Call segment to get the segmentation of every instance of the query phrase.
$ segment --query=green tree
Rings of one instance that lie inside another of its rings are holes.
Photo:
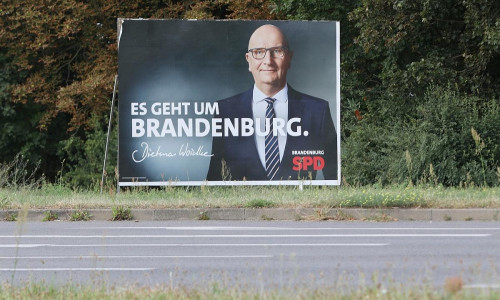
[[[5,161],[12,159],[18,152],[24,153],[31,162],[41,161],[41,171],[51,180],[64,173],[66,179],[76,184],[91,183],[88,177],[97,178],[101,171],[99,166],[102,161],[97,153],[104,144],[114,77],[117,71],[117,18],[190,18],[209,19],[232,18],[250,18],[273,19],[267,0],[215,0],[206,1],[184,0],[105,1],[101,0],[81,1],[75,0],[53,1],[40,1],[30,0],[22,1],[4,0],[0,7],[0,61],[2,65],[0,76],[0,108],[2,131],[0,135],[0,157]],[[113,174],[113,160],[107,173]]]
[[[282,16],[289,19],[314,19],[341,20],[341,59],[342,170],[348,182],[359,184],[415,182],[425,180],[429,175],[431,167],[440,184],[457,185],[468,180],[478,183],[498,184],[493,175],[499,163],[500,136],[497,123],[500,82],[500,4],[494,0],[436,1],[419,0],[411,1],[368,0],[349,2],[314,0],[274,0],[275,10]],[[471,135],[471,127],[476,128],[485,144],[481,158],[477,155]]]
[[[278,19],[340,20],[341,24],[341,73],[343,168],[347,181],[359,184],[413,182],[425,179],[432,170],[439,182],[448,185],[456,185],[468,180],[483,184],[495,184],[494,173],[499,164],[500,147],[498,107],[500,84],[500,3],[493,0],[436,1],[420,0],[413,1],[363,0],[344,2],[321,0],[176,0],[106,1],[102,0],[22,1],[4,0],[0,7],[0,127],[0,157],[7,162],[20,152],[33,163],[40,161],[41,170],[51,181],[62,174],[64,179],[76,186],[94,184],[99,177],[113,83],[117,68],[117,18]],[[111,154],[108,173],[112,177],[116,152]]]
[[[499,119],[497,105],[499,100],[500,72],[499,5],[497,1],[480,1],[468,0],[458,3],[454,1],[395,1],[365,0],[362,5],[348,15],[360,32],[353,41],[364,49],[365,63],[371,66],[372,83],[368,88],[358,87],[366,92],[362,99],[352,100],[352,106],[358,107],[364,118],[351,129],[352,135],[345,140],[346,160],[346,175],[363,184],[380,181],[384,183],[399,182],[409,179],[414,182],[426,178],[432,165],[440,184],[457,185],[468,180],[483,184],[499,184],[492,178],[499,161],[499,132],[497,126],[491,126]],[[478,128],[487,146],[488,165],[475,152],[473,139],[470,133],[471,127]],[[369,173],[348,167],[350,163],[367,169],[371,165],[359,166],[356,155],[369,156],[378,171]]]

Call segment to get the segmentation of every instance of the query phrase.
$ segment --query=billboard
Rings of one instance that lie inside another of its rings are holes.
[[[336,185],[340,184],[340,82],[339,23],[328,21],[235,21],[165,20],[121,19],[119,29],[119,186],[148,185],[232,185],[237,184],[264,185],[293,185],[297,184]]]

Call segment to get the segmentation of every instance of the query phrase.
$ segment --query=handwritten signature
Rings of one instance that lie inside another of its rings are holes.
[[[143,162],[147,159],[152,158],[168,158],[180,156],[181,157],[191,157],[195,156],[204,157],[210,157],[214,155],[204,150],[204,146],[198,146],[198,148],[189,147],[189,143],[182,144],[178,152],[165,152],[161,150],[161,146],[159,146],[155,149],[151,148],[148,143],[142,141],[141,146],[142,149],[133,151],[132,154],[132,160],[137,163]]]

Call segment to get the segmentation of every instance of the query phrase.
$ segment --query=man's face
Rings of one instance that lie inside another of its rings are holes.
[[[247,52],[246,55],[246,59],[249,65],[249,70],[252,74],[256,85],[261,91],[266,92],[276,93],[284,87],[286,83],[286,77],[288,69],[289,69],[292,56],[291,52],[285,51],[284,57],[274,57],[270,51],[267,51],[265,57],[260,60],[253,57],[251,53]],[[250,38],[248,49],[261,48],[283,47],[287,47],[285,38],[278,28],[270,25],[264,25],[256,30]]]

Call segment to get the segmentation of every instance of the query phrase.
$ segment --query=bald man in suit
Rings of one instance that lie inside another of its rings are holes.
[[[253,120],[252,124],[257,128],[252,135],[244,134],[241,125],[236,133],[213,138],[212,149],[212,156],[207,177],[208,181],[235,180],[283,180],[316,179],[317,171],[322,170],[324,178],[328,180],[338,179],[337,164],[337,138],[330,111],[328,101],[298,92],[288,85],[286,77],[294,54],[290,50],[286,37],[279,28],[273,25],[262,25],[251,35],[245,56],[255,83],[250,90],[218,102],[219,111],[214,117],[222,120],[222,129],[229,120]]]

